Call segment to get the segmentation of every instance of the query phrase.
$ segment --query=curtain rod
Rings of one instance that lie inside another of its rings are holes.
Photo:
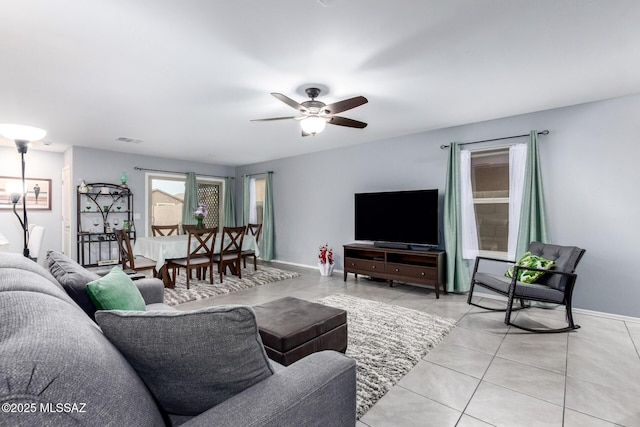
[[[183,174],[187,175],[187,172],[183,172],[167,170],[153,169],[147,168],[143,168],[135,166],[134,170],[144,171],[159,172],[168,173]],[[221,176],[204,174],[196,173],[196,175],[201,176],[217,178],[226,178],[225,176]],[[233,175],[231,178],[234,179]]]
[[[520,135],[517,135],[505,137],[491,139],[469,142],[463,143],[459,143],[459,145],[467,145],[488,142],[503,140],[524,137],[531,135],[529,134],[524,134]],[[550,131],[546,130],[544,130],[537,133],[539,135],[548,135]],[[449,145],[441,145],[439,148],[444,149],[449,147]]]
[[[264,175],[268,173],[273,173],[273,171],[268,171],[264,172],[249,174],[245,174],[242,176],[246,176],[250,177],[253,176]]]

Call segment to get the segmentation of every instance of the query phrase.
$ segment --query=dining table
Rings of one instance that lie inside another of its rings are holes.
[[[192,240],[191,244],[192,248],[188,248],[188,235],[182,235],[154,236],[138,237],[134,243],[133,252],[134,257],[141,256],[156,261],[156,269],[165,286],[171,288],[175,286],[168,271],[167,262],[172,259],[186,258],[190,251],[196,248],[199,243],[197,240]],[[255,237],[251,235],[245,235],[243,239],[242,251],[249,250],[253,250],[259,257],[259,249]],[[222,236],[217,234],[213,249],[214,254],[219,254],[221,249]]]

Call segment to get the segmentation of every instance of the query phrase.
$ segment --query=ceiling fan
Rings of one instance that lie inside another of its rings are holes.
[[[300,121],[303,136],[315,135],[323,131],[327,123],[335,125],[357,128],[361,129],[367,126],[367,123],[334,115],[354,108],[369,102],[364,96],[358,96],[326,105],[325,103],[316,100],[322,90],[312,87],[304,90],[312,100],[299,103],[288,97],[279,93],[270,93],[276,98],[298,111],[303,115],[299,116],[280,117],[263,119],[255,119],[250,121],[268,121],[292,119]]]

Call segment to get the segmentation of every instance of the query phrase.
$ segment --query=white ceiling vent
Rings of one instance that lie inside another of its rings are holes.
[[[142,142],[142,140],[138,139],[131,138],[127,137],[119,137],[114,140],[117,142],[128,143],[137,144]]]

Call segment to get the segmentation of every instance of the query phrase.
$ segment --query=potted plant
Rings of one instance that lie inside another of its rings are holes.
[[[320,272],[322,276],[330,276],[332,273],[334,267],[333,252],[332,248],[329,247],[327,243],[319,247],[318,262],[318,267]]]
[[[204,228],[203,222],[204,218],[206,218],[208,214],[207,207],[203,204],[199,204],[197,209],[194,212],[194,216],[197,221],[196,228],[200,229]]]

